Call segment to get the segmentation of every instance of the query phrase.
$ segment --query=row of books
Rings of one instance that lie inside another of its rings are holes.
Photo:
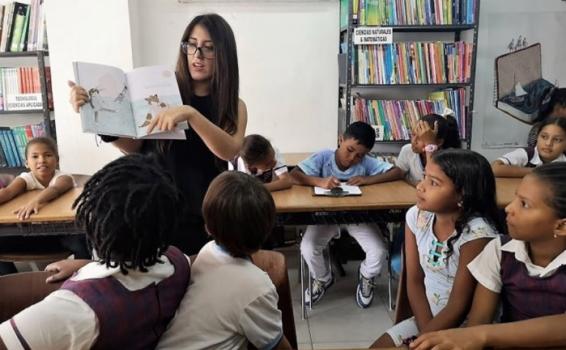
[[[377,137],[377,141],[390,141],[409,140],[411,128],[422,116],[432,113],[443,114],[446,107],[452,110],[457,121],[461,138],[464,139],[467,134],[466,123],[466,89],[461,88],[457,89],[448,89],[431,93],[426,100],[373,100],[357,98],[353,99],[352,114],[353,121],[362,121],[367,123],[376,127]]]
[[[379,45],[359,45],[352,59],[357,63],[357,79],[353,77],[359,84],[424,84],[447,83],[465,83],[470,82],[473,44],[461,41],[456,42],[401,42]]]
[[[43,50],[47,50],[47,43],[44,6],[44,0],[32,0],[28,3],[12,2],[4,5],[0,5],[0,52],[17,52]]]
[[[46,136],[46,130],[44,122],[37,124],[33,124],[11,128],[7,127],[0,127],[0,167],[25,167],[25,148],[29,140],[35,137]]]
[[[41,87],[39,69],[36,65],[30,67],[4,68],[0,68],[0,110],[11,111],[34,110],[39,110],[43,108],[43,100],[41,92]],[[50,67],[45,67],[45,72],[47,87],[49,109],[52,104],[51,93],[51,80]]]
[[[353,18],[357,20],[357,25],[440,25],[471,24],[475,23],[476,0],[352,0],[352,7]],[[341,0],[341,24],[344,28],[347,24],[347,6],[348,0]]]

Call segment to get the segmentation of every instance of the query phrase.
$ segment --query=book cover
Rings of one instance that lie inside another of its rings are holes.
[[[137,68],[127,73],[118,68],[110,66],[83,62],[73,62],[76,82],[86,90],[90,98],[89,102],[82,106],[80,112],[83,132],[134,138],[186,139],[185,130],[188,126],[186,122],[180,123],[173,132],[162,132],[154,129],[151,134],[147,135],[147,127],[151,121],[163,108],[183,105],[173,69],[163,66],[154,66]]]
[[[313,195],[318,196],[329,196],[333,197],[354,196],[358,196],[362,194],[362,192],[359,186],[355,186],[349,185],[343,182],[340,186],[333,189],[327,189],[319,187],[313,187]]]
[[[17,52],[21,50],[19,50],[21,38],[24,29],[28,5],[16,2],[14,9],[14,16],[12,21],[12,25],[11,36],[9,39],[9,43],[7,47],[9,47],[9,51],[13,52]]]

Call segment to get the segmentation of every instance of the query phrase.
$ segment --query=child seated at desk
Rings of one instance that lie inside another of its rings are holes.
[[[412,185],[415,186],[423,179],[427,158],[437,150],[449,148],[461,148],[461,144],[457,122],[453,116],[449,115],[443,116],[436,114],[429,114],[422,117],[414,127],[411,134],[411,143],[407,144],[402,147],[396,162],[396,166],[400,168],[405,174],[405,180]]]
[[[362,122],[351,123],[340,138],[338,149],[320,151],[298,164],[291,174],[299,184],[314,186],[330,189],[340,186],[341,180],[351,185],[367,185],[396,180],[402,178],[402,173],[400,169],[386,162],[380,161],[367,155],[375,143],[375,130],[367,124]],[[349,233],[360,245],[366,253],[366,259],[360,264],[359,281],[356,292],[356,300],[359,307],[366,308],[371,304],[373,297],[374,277],[378,275],[386,262],[387,254],[387,249],[381,237],[377,226],[368,224],[346,225]],[[313,277],[312,297],[308,289],[304,290],[306,303],[314,303],[320,301],[326,290],[334,283],[334,278],[324,260],[323,251],[333,237],[337,235],[338,231],[336,225],[309,225],[306,230],[301,243],[301,254],[305,259]]]
[[[272,196],[260,182],[249,175],[239,172],[224,172],[212,181],[203,201],[203,214],[207,230],[214,240],[208,243],[201,249],[192,266],[190,286],[170,327],[161,338],[157,349],[246,349],[249,343],[258,349],[290,349],[290,345],[283,334],[281,313],[277,308],[278,294],[268,275],[251,262],[251,255],[258,251],[273,227],[275,219],[275,206]]]
[[[72,176],[63,173],[57,169],[59,159],[56,144],[51,138],[43,137],[37,137],[29,141],[25,149],[26,165],[31,171],[22,173],[17,177],[6,187],[0,190],[0,204],[9,201],[25,191],[41,190],[35,198],[14,212],[19,220],[27,220],[49,202],[57,198],[75,186]],[[35,237],[27,243],[20,237],[1,238],[0,244],[2,251],[13,250],[19,251],[29,249],[29,245],[42,246],[58,246],[55,240],[59,240],[62,246],[70,250],[78,259],[90,258],[83,236],[61,236],[54,239],[50,237],[45,238]],[[13,263],[0,262],[0,274],[15,273],[16,269]]]
[[[549,117],[542,122],[538,131],[536,147],[519,148],[502,156],[493,162],[492,167],[495,175],[501,177],[522,177],[530,173],[536,167],[546,163],[566,161],[566,124],[566,118],[558,117]]]
[[[110,163],[91,177],[72,207],[77,207],[76,221],[85,229],[87,237],[96,254],[95,262],[67,260],[84,266],[58,290],[49,295],[42,301],[29,307],[0,325],[0,348],[4,345],[10,349],[144,349],[155,348],[160,337],[173,317],[188,285],[190,270],[188,258],[176,248],[169,245],[170,236],[175,230],[182,212],[183,200],[172,179],[162,171],[156,160],[150,157],[137,154],[125,156]],[[52,265],[49,269],[57,268],[57,263]]]
[[[229,170],[237,170],[252,175],[260,180],[266,187],[271,192],[290,188],[292,185],[290,177],[288,173],[288,169],[282,156],[271,144],[264,136],[253,134],[245,137],[238,157],[233,162],[228,163]]]

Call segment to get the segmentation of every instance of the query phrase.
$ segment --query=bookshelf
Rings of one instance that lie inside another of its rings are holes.
[[[56,139],[54,124],[51,118],[52,106],[50,75],[50,70],[47,61],[49,56],[45,28],[45,20],[44,3],[40,0],[31,0],[27,3],[11,2],[0,4],[0,142],[1,157],[0,172],[7,173],[16,173],[24,169],[25,160],[24,150],[28,140],[34,137],[44,135]]]
[[[471,145],[474,89],[480,0],[340,0],[340,20],[339,85],[338,130],[341,134],[351,122],[361,120],[373,125],[382,135],[376,141],[376,148],[389,145],[398,147],[410,141],[408,130],[411,122],[428,113],[442,111],[444,105],[454,110],[459,124],[461,139],[468,149]],[[354,41],[354,30],[361,27],[369,29],[378,28],[392,28],[392,42],[385,44],[356,45]]]

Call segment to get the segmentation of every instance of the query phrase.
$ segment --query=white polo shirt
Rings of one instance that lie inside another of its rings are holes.
[[[212,240],[202,248],[192,266],[189,287],[168,329],[161,337],[157,349],[247,349],[248,341],[259,349],[272,349],[279,343],[283,335],[281,312],[277,308],[278,294],[268,275],[247,259],[232,257]]]
[[[12,319],[17,329],[27,344],[33,349],[90,349],[95,343],[99,334],[98,320],[94,312],[87,303],[71,291],[60,289],[50,294],[46,298],[15,315]],[[131,291],[142,289],[151,284],[158,283],[174,273],[174,268],[169,259],[164,255],[159,258],[164,261],[147,268],[149,272],[141,272],[137,270],[129,270],[127,275],[122,274],[119,267],[109,268],[96,262],[89,263],[79,270],[72,280],[97,279],[111,276],[115,278],[127,289]],[[24,349],[12,324],[9,320],[0,324],[0,337],[8,349],[15,350]]]
[[[278,177],[288,172],[288,168],[286,165],[284,158],[278,150],[274,148],[275,155],[274,156],[276,162],[275,166],[271,169],[272,173]],[[236,170],[248,174],[256,176],[260,176],[264,173],[259,169],[257,174],[251,174],[242,157],[237,157],[236,164],[237,162],[237,169],[234,169],[232,162],[228,162],[228,170]]]
[[[501,246],[501,240],[498,238],[489,242],[475,259],[468,264],[468,268],[470,272],[478,282],[486,288],[495,293],[500,293],[502,288],[501,271],[501,261],[502,251],[513,253],[516,259],[525,265],[529,276],[534,277],[543,278],[548,277],[555,273],[562,265],[566,265],[566,250],[557,256],[551,263],[544,267],[533,264],[529,256],[527,247],[524,241],[517,240],[513,239]]]
[[[510,165],[524,167],[529,163],[530,163],[537,167],[543,164],[543,163],[539,155],[538,149],[535,146],[532,158],[529,161],[527,151],[523,148],[519,148],[515,150],[504,155],[497,159],[507,165]],[[559,157],[551,162],[562,162],[566,161],[566,156],[562,153]]]
[[[38,179],[34,176],[32,172],[23,172],[18,176],[25,181],[26,185],[26,191],[37,190],[42,190],[46,188],[44,187]],[[54,185],[57,179],[62,176],[70,176],[73,181],[73,186],[76,187],[75,179],[69,174],[63,173],[59,170],[55,170],[55,174],[49,183],[48,186]]]

